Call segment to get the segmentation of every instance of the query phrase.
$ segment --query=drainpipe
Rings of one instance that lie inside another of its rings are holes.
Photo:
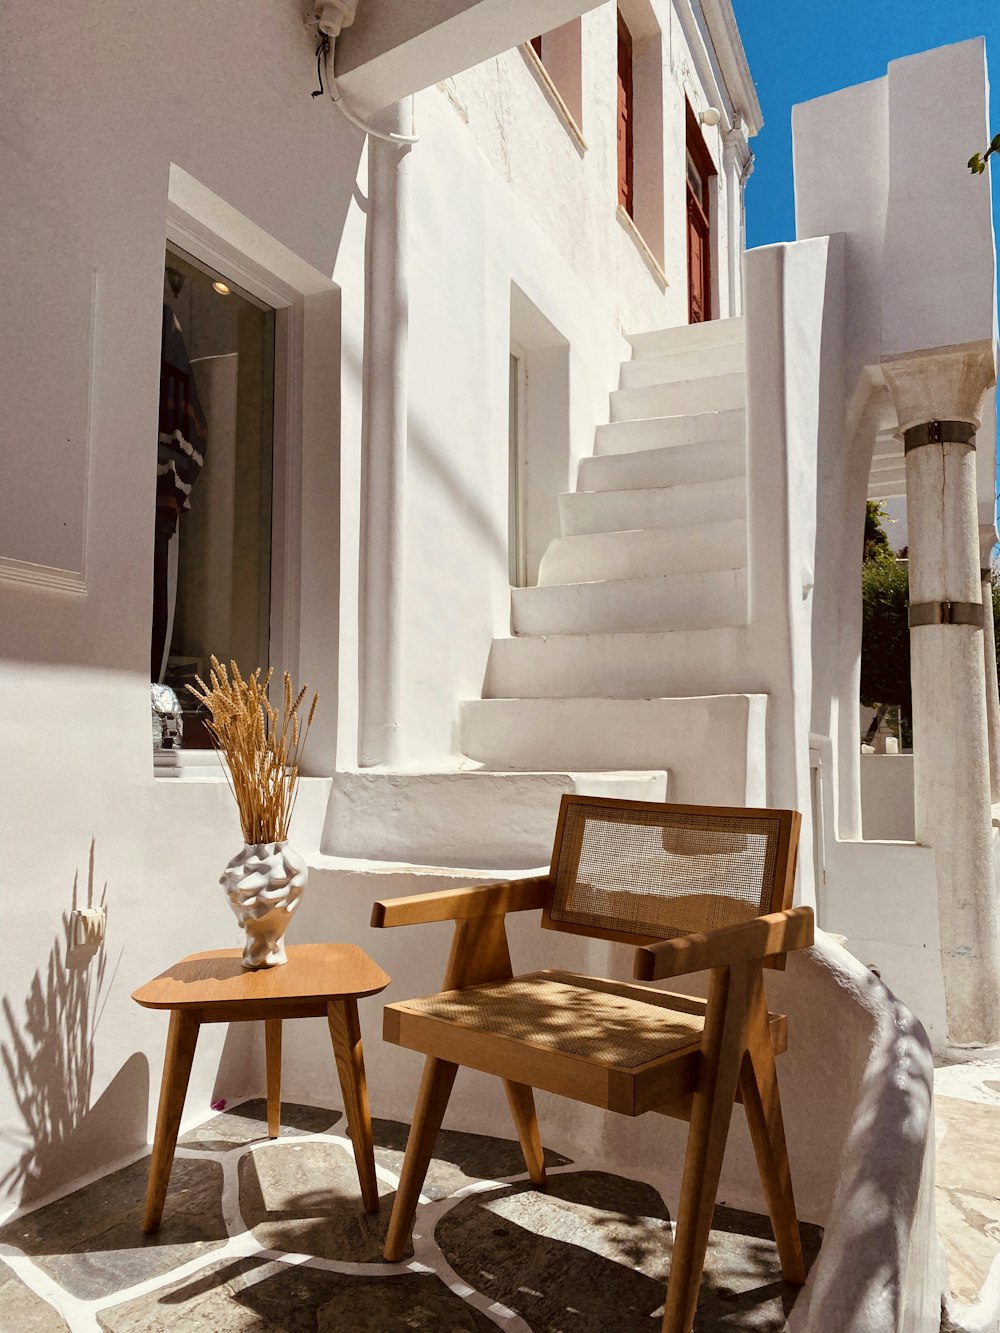
[[[368,208],[365,255],[365,300],[361,490],[359,763],[363,767],[398,764],[400,756],[400,724],[402,673],[402,630],[404,579],[404,501],[407,437],[408,266],[410,145],[383,138],[368,138]],[[412,97],[379,115],[379,125],[389,135],[413,126]]]

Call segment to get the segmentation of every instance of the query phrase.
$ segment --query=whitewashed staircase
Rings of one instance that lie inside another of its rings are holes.
[[[740,669],[741,628],[748,620],[748,560],[743,323],[735,319],[637,335],[610,404],[610,423],[597,428],[594,455],[581,462],[576,492],[560,497],[560,531],[542,559],[537,587],[512,589],[512,637],[493,642],[483,698],[460,704],[461,753],[495,770],[669,770],[671,799],[736,805],[764,803],[765,694],[730,692]]]

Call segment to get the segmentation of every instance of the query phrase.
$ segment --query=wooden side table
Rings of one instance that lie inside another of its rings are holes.
[[[360,948],[349,944],[325,943],[287,946],[288,963],[282,966],[254,971],[243,970],[239,949],[218,950],[190,955],[134,992],[132,998],[141,1006],[171,1011],[142,1230],[149,1233],[159,1229],[200,1024],[205,1023],[259,1020],[265,1021],[268,1133],[273,1138],[279,1135],[281,1036],[283,1019],[327,1016],[350,1134],[354,1147],[363,1204],[368,1212],[378,1212],[379,1205],[357,1000],[383,991],[391,978]]]

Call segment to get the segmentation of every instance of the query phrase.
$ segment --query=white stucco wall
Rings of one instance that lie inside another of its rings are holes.
[[[913,780],[913,754],[881,755],[861,755],[860,768],[863,830],[866,839],[914,841]]]
[[[129,1001],[134,987],[186,952],[232,943],[233,925],[215,880],[241,836],[223,783],[152,778],[147,681],[153,505],[152,434],[157,398],[164,237],[216,261],[283,309],[290,336],[280,422],[293,444],[278,472],[272,656],[322,692],[308,763],[317,774],[357,763],[360,474],[367,170],[362,136],[310,93],[316,84],[312,42],[297,5],[180,3],[141,12],[75,3],[61,11],[57,33],[22,6],[0,16],[0,45],[13,53],[2,88],[4,217],[23,260],[7,277],[7,379],[24,391],[4,402],[4,461],[13,460],[19,486],[5,484],[0,522],[0,707],[7,747],[0,804],[17,838],[4,862],[2,891],[23,903],[4,977],[1,1038],[17,1077],[0,1080],[0,1178],[8,1203],[42,1195],[145,1143],[155,1105],[166,1025]],[[456,698],[479,694],[491,638],[507,626],[506,391],[512,283],[568,343],[570,456],[588,451],[627,346],[620,331],[682,319],[682,89],[698,109],[720,95],[699,81],[712,62],[690,51],[669,5],[655,5],[664,37],[664,192],[666,293],[615,216],[614,121],[603,122],[614,80],[613,7],[584,17],[586,156],[581,160],[519,51],[417,96],[418,143],[410,158],[409,446],[406,484],[403,742],[407,761],[418,765],[452,752]],[[230,1099],[260,1084],[249,1032],[206,1030],[189,1092],[189,1113],[201,1114],[220,1078]],[[92,855],[94,893],[108,902],[108,941],[99,956],[65,961],[63,916],[86,895]],[[318,846],[322,793],[308,807],[292,835],[307,852]],[[65,421],[69,448],[44,462]],[[338,916],[315,918],[338,934]]]
[[[884,77],[801,105],[793,110],[797,235],[802,238],[841,233],[844,252],[844,322],[841,401],[828,414],[825,442],[818,458],[816,586],[813,620],[812,733],[826,744],[825,884],[821,899],[821,924],[846,935],[852,952],[879,967],[883,977],[917,1014],[936,1043],[945,1041],[937,888],[929,849],[869,839],[913,838],[913,801],[893,758],[872,757],[864,779],[860,770],[858,705],[861,622],[860,566],[865,501],[877,433],[894,431],[897,421],[881,368],[886,359],[909,352],[991,344],[995,327],[995,260],[989,189],[969,174],[955,144],[984,134],[988,101],[984,42],[977,39],[891,62]],[[995,510],[995,429],[989,418],[976,445],[979,522],[990,531]],[[917,755],[901,764],[964,763],[963,756]],[[892,798],[875,773],[897,778]],[[941,88],[956,90],[942,102]]]

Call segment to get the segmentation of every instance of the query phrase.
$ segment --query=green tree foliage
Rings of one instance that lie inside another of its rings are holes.
[[[884,528],[882,520],[886,514],[880,501],[868,500],[866,504],[866,511],[864,535],[864,550],[863,559],[867,561],[881,554],[892,554],[887,535]]]
[[[899,704],[905,722],[910,723],[912,707],[908,618],[908,565],[897,558],[887,543],[864,561],[862,571],[863,617],[860,688],[861,702],[868,707],[874,707],[881,703]]]
[[[988,148],[981,152],[975,152],[968,161],[967,166],[972,174],[984,174],[989,157],[996,153],[1000,152],[1000,133],[994,135]]]
[[[860,685],[861,703],[868,708],[882,704],[899,704],[906,733],[912,724],[912,701],[910,675],[910,647],[908,621],[908,563],[898,558],[890,547],[883,525],[884,512],[879,502],[867,501],[862,573],[863,619]],[[992,579],[994,638],[1000,663],[1000,572],[994,568]]]

